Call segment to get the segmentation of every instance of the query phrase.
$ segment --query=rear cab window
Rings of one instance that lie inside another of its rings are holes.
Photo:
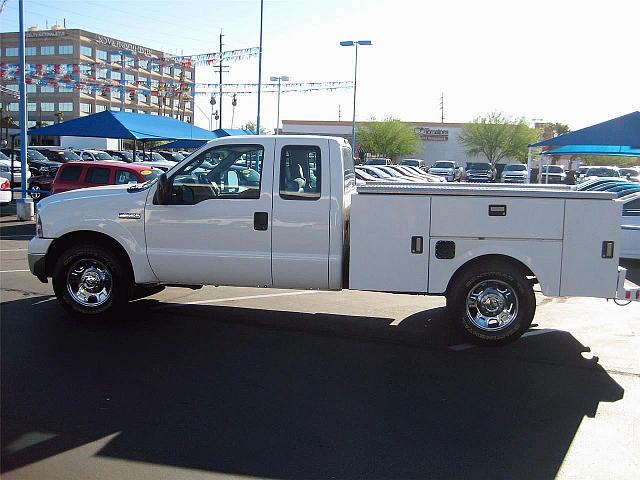
[[[111,172],[110,168],[100,167],[89,167],[86,174],[84,182],[97,185],[105,185],[109,183]]]
[[[74,181],[78,181],[83,168],[83,166],[77,165],[70,165],[61,167],[61,171],[59,177],[60,180],[72,182]]]
[[[290,145],[282,147],[281,153],[280,176],[280,184],[279,193],[281,198],[289,200],[318,200],[321,196],[321,154],[319,146]]]

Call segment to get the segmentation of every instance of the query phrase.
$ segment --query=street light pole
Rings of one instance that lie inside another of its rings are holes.
[[[260,118],[261,100],[261,94],[262,72],[262,58],[263,36],[263,11],[264,1],[260,0],[260,27],[259,50],[258,80],[257,104],[258,102],[257,109],[256,134],[259,135],[261,126]]]
[[[19,91],[20,95],[19,104],[20,154],[21,152],[21,197],[16,203],[16,215],[18,220],[29,220],[33,217],[34,207],[32,199],[27,197],[27,186],[26,175],[28,171],[27,160],[27,105],[25,79],[25,38],[24,15],[24,0],[19,0],[19,60],[20,69],[19,84]]]
[[[340,44],[342,46],[355,46],[354,78],[354,85],[353,108],[352,131],[352,145],[353,153],[356,154],[356,104],[357,82],[357,73],[358,51],[358,45],[369,46],[373,43],[369,40],[359,40],[357,41],[341,41]]]
[[[276,81],[278,82],[277,87],[277,119],[275,131],[277,135],[279,131],[280,121],[280,102],[281,86],[281,82],[285,82],[289,81],[289,76],[273,76],[269,78],[271,82]]]

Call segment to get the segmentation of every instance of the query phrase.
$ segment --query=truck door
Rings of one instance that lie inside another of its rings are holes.
[[[273,154],[276,140],[268,139],[257,142],[253,137],[229,139],[224,145],[219,143],[201,152],[168,174],[171,190],[171,199],[169,205],[156,205],[153,200],[154,189],[150,192],[145,213],[145,230],[148,260],[159,281],[169,283],[210,284],[240,286],[271,286],[271,213],[272,209],[271,186],[273,175]]]
[[[273,188],[272,263],[273,286],[281,288],[308,288],[327,289],[329,284],[329,224],[331,203],[329,141],[322,139],[288,139],[280,136],[276,141]]]

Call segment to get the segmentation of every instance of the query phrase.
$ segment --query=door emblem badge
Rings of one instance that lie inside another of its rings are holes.
[[[141,214],[137,213],[129,212],[122,212],[118,214],[118,218],[125,219],[141,219]]]

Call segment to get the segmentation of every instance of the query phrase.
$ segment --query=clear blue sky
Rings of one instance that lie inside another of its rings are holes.
[[[371,39],[375,45],[360,50],[357,119],[392,116],[409,121],[439,121],[439,94],[445,93],[445,121],[462,122],[492,111],[501,111],[511,116],[565,122],[574,129],[640,109],[637,21],[640,16],[640,3],[636,0],[610,0],[606,2],[540,0],[533,2],[453,0],[446,2],[403,0],[265,0],[263,80],[272,75],[288,75],[297,82],[351,80],[353,73],[353,49],[337,46],[340,39]],[[41,27],[65,20],[68,28],[81,28],[172,53],[196,54],[217,51],[219,30],[225,33],[225,50],[257,46],[259,27],[259,0],[214,1],[116,0],[25,0],[27,24]],[[343,121],[352,118],[352,91],[282,95],[281,118],[337,120],[340,105]],[[257,60],[232,64],[228,82],[257,82]],[[239,97],[234,127],[255,119],[256,97]],[[17,27],[17,0],[9,0],[0,20],[0,31],[14,31]],[[275,127],[275,95],[263,95],[263,124],[269,128]],[[198,81],[215,81],[209,69],[197,69]],[[225,100],[225,127],[230,125],[230,99]],[[196,103],[206,112],[211,111],[206,97]],[[206,126],[206,116],[200,113],[195,117],[201,126]]]

